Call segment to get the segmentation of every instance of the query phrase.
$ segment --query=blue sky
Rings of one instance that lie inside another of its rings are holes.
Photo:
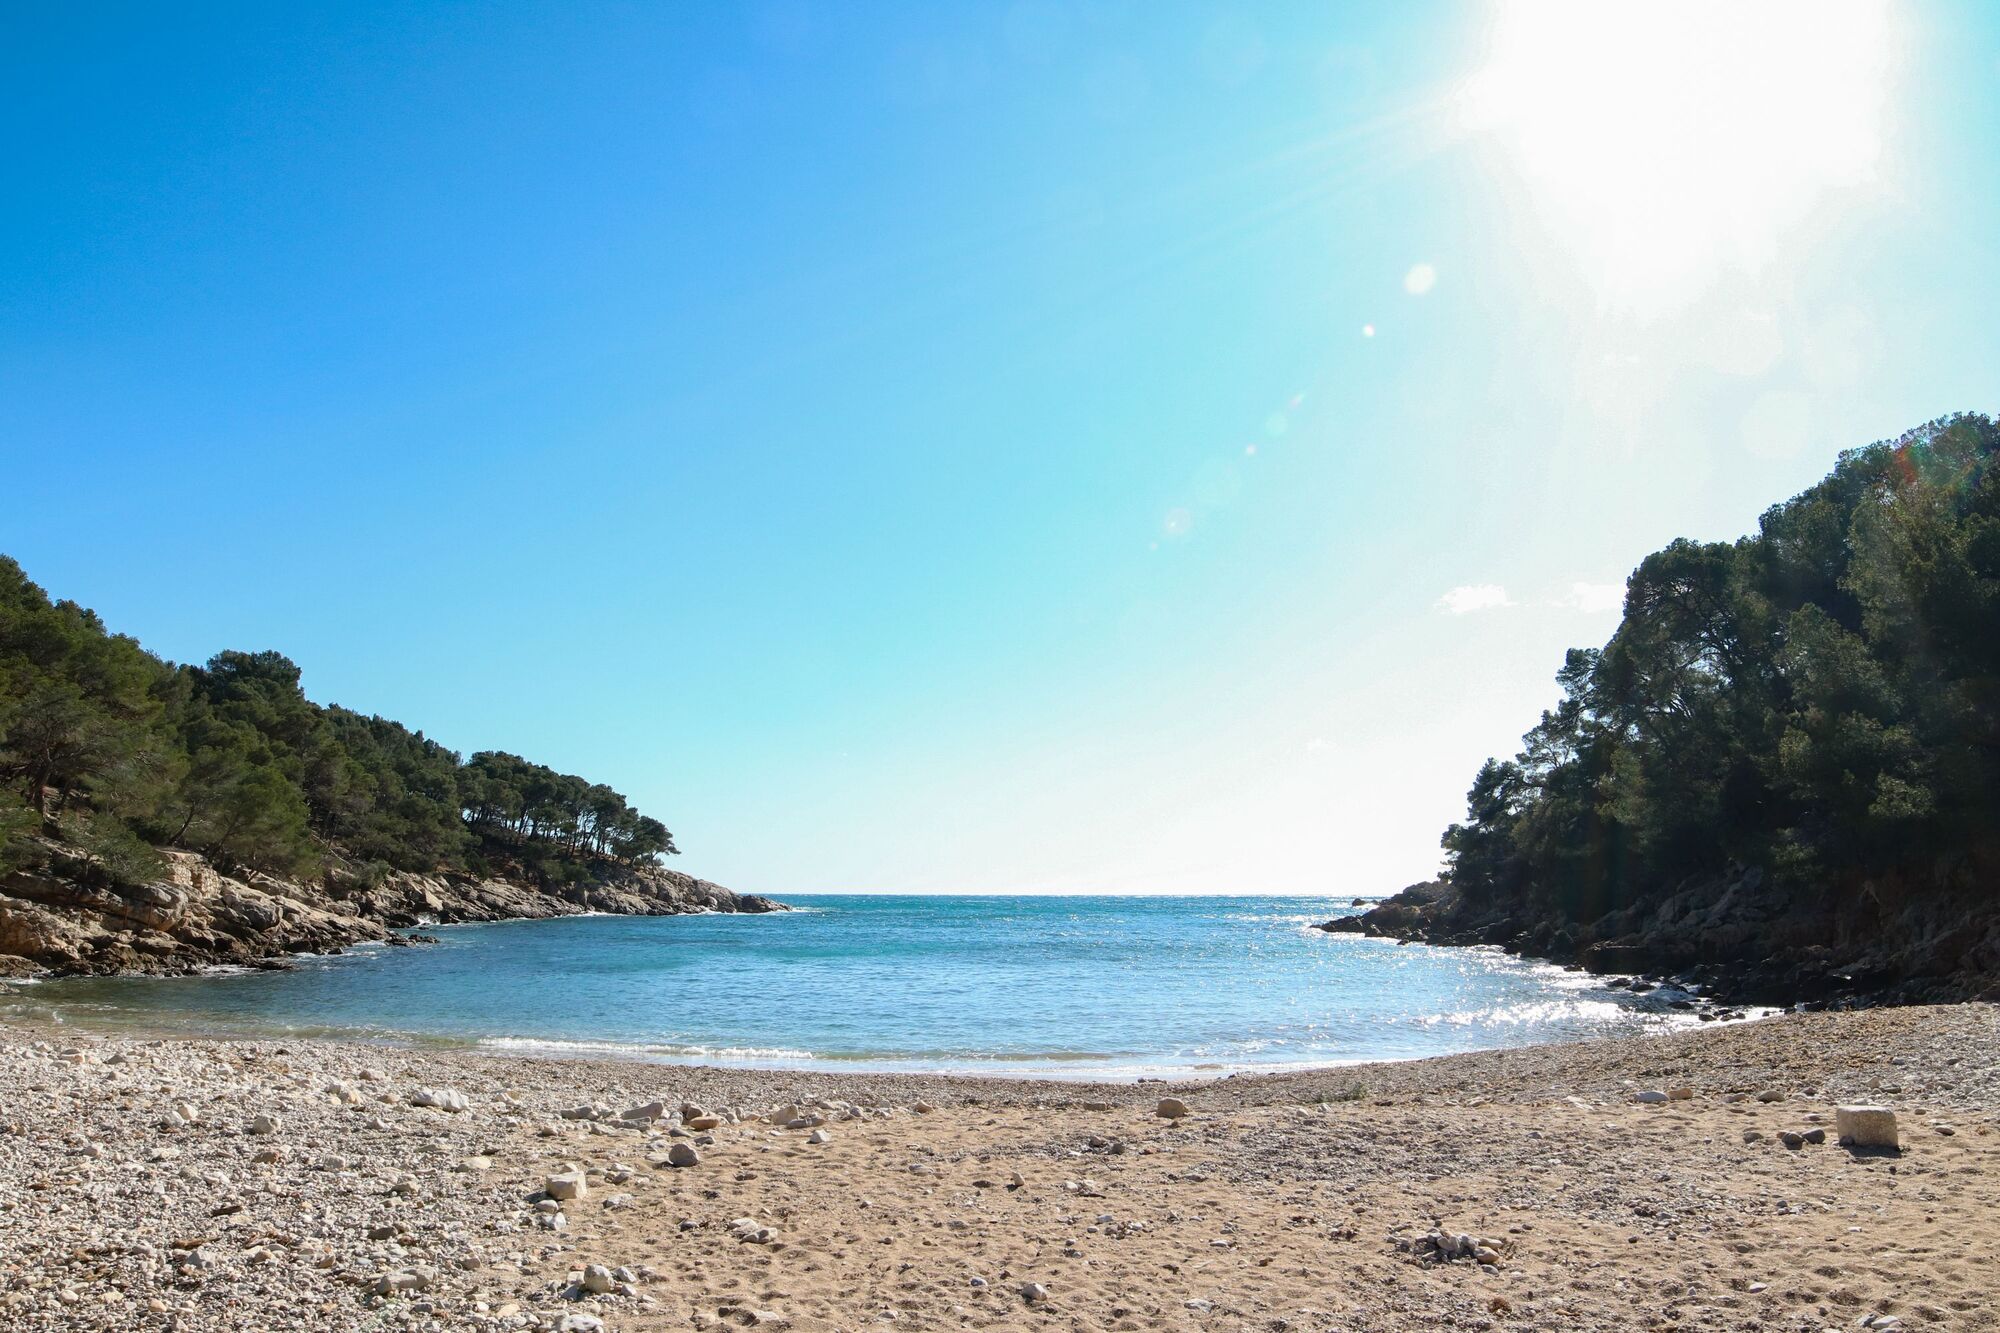
[[[312,696],[404,720],[458,749],[505,748],[615,785],[676,829],[684,868],[748,890],[1387,891],[1428,872],[1480,758],[1509,750],[1549,700],[1562,649],[1604,640],[1624,574],[1672,536],[1733,537],[1852,448],[1951,410],[1993,409],[2000,265],[2000,22],[1982,6],[1573,7],[1023,4],[55,7],[0,19],[8,165],[0,192],[0,551],[171,659],[275,646],[300,661]]]

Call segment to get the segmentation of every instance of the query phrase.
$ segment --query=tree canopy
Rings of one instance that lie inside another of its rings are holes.
[[[678,850],[668,829],[611,788],[504,753],[483,751],[468,759],[398,722],[311,702],[302,691],[300,668],[278,652],[222,652],[200,667],[165,663],[73,602],[53,602],[12,559],[0,555],[0,863],[38,832],[54,834],[98,860],[114,878],[137,878],[154,869],[150,847],[186,848],[233,866],[293,874],[325,873],[340,867],[486,873],[512,869],[551,883],[584,878],[596,861],[651,862]]]
[[[2000,472],[1993,460],[2000,433],[1991,417],[1966,414],[1936,421],[1899,439],[1844,453],[1827,479],[1763,515],[1756,533],[1729,544],[1679,540],[1647,557],[1629,579],[1622,622],[1604,648],[1571,650],[1557,678],[1564,696],[1526,736],[1515,758],[1486,762],[1468,794],[1468,817],[1443,835],[1451,880],[1470,898],[1529,897],[1567,920],[1589,920],[1734,865],[1757,865],[1806,892],[1917,893],[1945,886],[1989,885],[2000,860]]]

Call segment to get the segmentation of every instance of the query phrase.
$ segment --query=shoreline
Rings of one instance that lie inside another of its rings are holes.
[[[0,1022],[47,1023],[51,1030],[173,1040],[310,1041],[541,1060],[600,1060],[673,1069],[711,1068],[848,1077],[960,1078],[1117,1085],[1218,1082],[1558,1043],[1674,1032],[1770,1017],[1779,1010],[1724,1012],[1691,995],[1679,1002],[1664,993],[1649,1000],[1625,993],[1613,979],[1591,1003],[1619,1015],[1595,1019],[1603,1031],[1539,1032],[1534,1020],[1522,1020],[1518,1028],[1490,1025],[1462,1044],[1405,1033],[1400,1042],[1375,1040],[1359,1050],[1287,1050],[1282,1059],[1183,1054],[1170,1048],[1144,1053],[1056,1050],[1030,1052],[884,1051],[830,1053],[725,1033],[624,1038],[602,1034],[544,1034],[531,1031],[437,1031],[308,1021],[291,1027],[247,1013],[202,1010],[173,1000],[169,987],[219,978],[250,977],[272,969],[213,963],[192,974],[148,977],[0,979]],[[386,941],[368,941],[335,955],[307,955],[336,969],[390,952]],[[543,925],[544,918],[445,924],[446,934],[507,925]],[[1417,1024],[1426,1031],[1454,1032],[1452,1013]],[[98,988],[129,984],[145,988],[143,996],[98,993]],[[441,944],[429,938],[402,965],[422,968],[421,953]],[[368,985],[366,973],[345,978],[350,985]],[[1474,951],[1502,952],[1484,945]]]
[[[446,1035],[411,1031],[368,1033],[341,1030],[279,1029],[263,1030],[225,1025],[178,1026],[144,1016],[111,1018],[82,1015],[9,1013],[0,1008],[0,1035],[12,1028],[42,1032],[45,1039],[69,1034],[148,1041],[291,1042],[464,1055],[484,1059],[583,1063],[831,1078],[942,1079],[1005,1083],[1042,1083],[1076,1087],[1201,1086],[1242,1079],[1276,1078],[1372,1066],[1392,1066],[1465,1056],[1655,1037],[1741,1026],[1783,1016],[1787,1011],[1777,1010],[1647,1031],[1609,1035],[1568,1036],[1423,1054],[1358,1056],[1346,1059],[1306,1059],[1258,1064],[1216,1062],[1187,1065],[1104,1066],[1090,1056],[1075,1057],[1079,1069],[1063,1073],[1058,1059],[1043,1055],[1021,1056],[1017,1073],[997,1059],[981,1065],[925,1065],[915,1060],[874,1062],[874,1057],[835,1058],[808,1054],[794,1059],[757,1050],[734,1056],[725,1049],[667,1053],[645,1045],[597,1039]]]
[[[636,1330],[1220,1327],[1621,1329],[1663,1307],[1684,1327],[1852,1327],[1862,1315],[1940,1327],[2000,1328],[1989,1276],[2000,1247],[1987,1222],[2000,1210],[2000,1008],[1975,1004],[1776,1016],[1745,1024],[1205,1081],[1142,1084],[735,1069],[509,1056],[311,1040],[122,1037],[0,1022],[0,1169],[19,1186],[0,1202],[0,1303],[21,1327]],[[1780,1133],[1832,1127],[1834,1106],[1856,1100],[1892,1104],[1902,1125],[1900,1155],[1779,1143]],[[1429,1246],[1439,1228],[1486,1242],[1493,1262],[1448,1258]],[[1638,1092],[1684,1088],[1684,1099],[1645,1104]],[[1179,1099],[1187,1115],[1159,1116],[1162,1098]]]
[[[222,1027],[193,1029],[137,1024],[126,1026],[67,1021],[59,1017],[0,1013],[0,1049],[15,1049],[25,1042],[52,1043],[66,1038],[111,1045],[269,1047],[339,1052],[348,1057],[400,1055],[412,1061],[466,1062],[475,1066],[569,1069],[661,1081],[714,1080],[835,1084],[907,1085],[925,1090],[961,1085],[984,1101],[1004,1092],[1026,1099],[1088,1091],[1112,1092],[1136,1103],[1164,1092],[1220,1090],[1230,1095],[1264,1087],[1280,1094],[1294,1084],[1317,1086],[1349,1076],[1370,1075],[1356,1081],[1396,1085],[1400,1073],[1421,1068],[1526,1064],[1545,1054],[1544,1064],[1589,1064],[1594,1051],[1630,1058],[1642,1048],[1668,1049],[1714,1037],[1726,1048],[1731,1034],[1810,1025],[1810,1020],[1903,1014],[1956,1014],[1980,1021],[1990,1041],[1978,1086],[1991,1089],[1990,1102],[2000,1113],[2000,1002],[1969,1000],[1946,1005],[1784,1011],[1664,1031],[1556,1039],[1424,1055],[1312,1062],[1281,1068],[1238,1068],[1217,1074],[1126,1078],[1058,1077],[1036,1072],[1012,1074],[972,1069],[882,1070],[827,1064],[713,1063],[691,1056],[686,1059],[635,1058],[578,1044],[562,1050],[503,1048],[459,1038],[428,1039],[422,1034],[386,1034],[378,1038],[342,1034],[260,1033]],[[1865,1051],[1853,1063],[1858,1068],[1896,1069],[1904,1062],[1892,1053]],[[1595,1078],[1583,1078],[1584,1085],[1601,1087],[1612,1077],[1610,1064]]]

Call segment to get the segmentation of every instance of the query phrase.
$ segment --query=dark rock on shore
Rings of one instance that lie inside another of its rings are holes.
[[[193,853],[163,852],[165,874],[140,885],[106,885],[61,844],[44,842],[40,863],[0,876],[0,976],[136,973],[178,974],[216,963],[282,967],[284,955],[302,952],[332,953],[361,940],[420,942],[432,937],[392,935],[392,931],[421,925],[601,913],[636,915],[780,911],[782,904],[659,867],[607,864],[592,882],[548,888],[510,880],[394,872],[367,886],[299,882],[253,872],[231,877]]]
[[[1497,945],[1515,954],[1570,964],[1592,973],[1670,981],[1725,1003],[1836,1007],[1888,1003],[1931,1003],[2000,998],[2000,903],[1987,896],[1898,895],[1888,886],[1869,886],[1857,892],[1802,894],[1782,888],[1757,868],[1737,868],[1725,876],[1691,882],[1656,900],[1631,904],[1586,920],[1573,920],[1531,897],[1498,901],[1471,899],[1445,879],[1416,884],[1368,911],[1322,923],[1320,930],[1451,946]]]

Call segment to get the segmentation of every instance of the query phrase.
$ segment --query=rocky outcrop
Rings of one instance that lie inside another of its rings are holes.
[[[1368,911],[1322,923],[1322,930],[1447,945],[1497,945],[1517,954],[1563,962],[1600,975],[1634,975],[1679,982],[1725,1003],[1831,1005],[1940,1002],[2000,998],[2000,899],[1969,885],[1954,891],[1877,883],[1807,892],[1782,887],[1757,867],[1736,867],[1727,875],[1692,881],[1661,897],[1580,920],[1529,897],[1496,901],[1467,895],[1445,880],[1417,884]]]
[[[334,951],[363,940],[403,941],[394,930],[424,924],[565,916],[589,912],[647,915],[784,910],[783,905],[662,868],[608,865],[594,881],[546,889],[512,880],[393,873],[372,882],[304,883],[255,873],[230,877],[192,853],[164,852],[165,874],[141,885],[118,885],[92,873],[69,849],[49,841],[37,865],[0,876],[0,975],[144,973],[180,973],[216,963],[280,966],[286,953]]]

